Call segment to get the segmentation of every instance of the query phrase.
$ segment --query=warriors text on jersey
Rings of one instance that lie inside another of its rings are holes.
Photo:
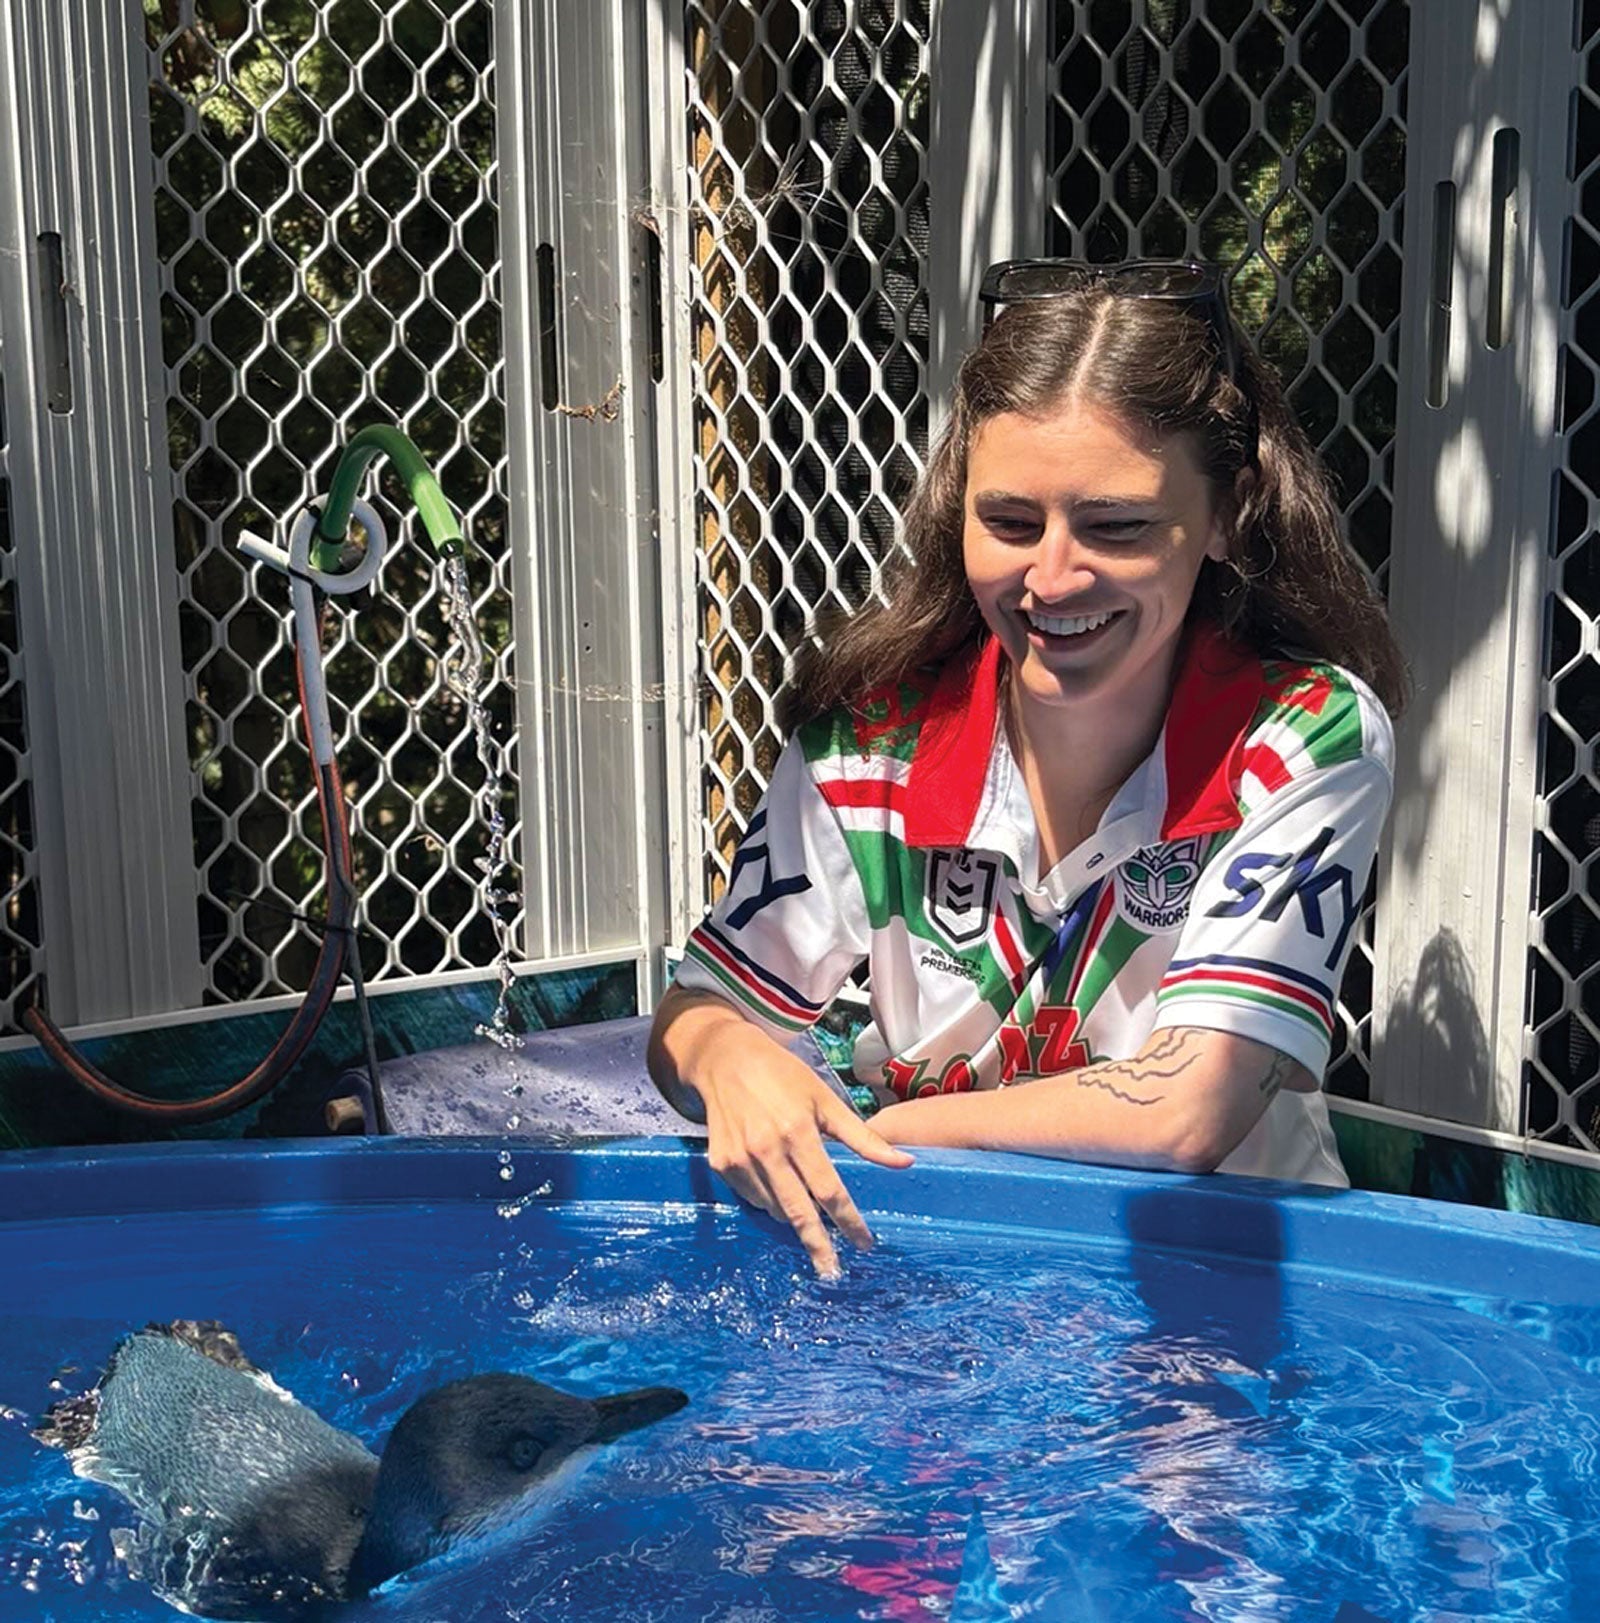
[[[1036,820],[998,717],[1001,652],[994,640],[921,683],[903,683],[804,726],[787,746],[735,859],[725,895],[690,938],[676,984],[719,993],[780,1041],[813,1023],[859,964],[867,962],[873,1019],[855,1046],[854,1071],[885,1102],[941,1091],[999,1086],[1134,1055],[1160,1026],[1218,1029],[1274,1047],[1321,1078],[1335,1027],[1335,1000],[1391,791],[1391,735],[1387,717],[1365,685],[1335,666],[1263,660],[1201,627],[1188,638],[1161,739],[1112,800],[1094,835],[1041,875]],[[1284,1091],[1219,1170],[1344,1184],[1320,1093]]]

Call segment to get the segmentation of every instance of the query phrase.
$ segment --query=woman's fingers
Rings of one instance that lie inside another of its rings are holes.
[[[820,1274],[830,1277],[838,1273],[837,1255],[821,1216],[824,1212],[851,1244],[862,1251],[871,1248],[875,1241],[818,1134],[813,1132],[791,1141],[786,1163],[779,1162],[763,1168],[778,1214],[793,1227]]]
[[[865,1159],[886,1167],[898,1169],[912,1165],[914,1159],[909,1153],[885,1140],[839,1099],[826,1093],[817,1113],[820,1128]]]
[[[724,1098],[709,1113],[712,1128],[711,1165],[741,1199],[792,1227],[820,1276],[835,1277],[839,1270],[837,1252],[823,1217],[825,1213],[852,1244],[864,1250],[874,1244],[872,1236],[824,1146],[822,1134],[828,1134],[869,1161],[896,1169],[912,1164],[912,1156],[885,1141],[818,1081],[808,1099],[790,1097],[781,1109],[747,1111],[752,1096],[744,1092],[730,1111]]]
[[[795,1145],[786,1153],[724,1161],[720,1156],[712,1166],[742,1200],[793,1228],[819,1276],[836,1277],[839,1272],[837,1252],[820,1213],[825,1209],[849,1240],[861,1249],[872,1245],[872,1237],[822,1147],[820,1138],[813,1133],[810,1147]]]
[[[848,1240],[858,1249],[867,1250],[875,1243],[873,1237],[819,1137],[797,1159],[797,1169],[812,1196]]]
[[[730,1187],[738,1198],[775,1218],[782,1217],[773,1202],[771,1192],[758,1166],[751,1164],[720,1164],[713,1159],[712,1168]]]
[[[838,1278],[840,1271],[837,1253],[810,1188],[793,1166],[779,1166],[768,1169],[768,1178],[777,1215],[794,1229],[816,1272],[822,1278]]]

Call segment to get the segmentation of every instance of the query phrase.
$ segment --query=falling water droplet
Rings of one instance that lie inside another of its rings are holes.
[[[511,1027],[509,1000],[516,979],[510,967],[514,956],[513,922],[502,909],[516,897],[516,887],[497,882],[510,865],[507,849],[507,827],[500,808],[507,772],[505,747],[494,739],[482,696],[486,683],[484,649],[474,616],[465,561],[460,556],[445,560],[444,613],[455,639],[442,661],[445,684],[465,705],[484,776],[475,796],[477,812],[488,833],[486,853],[473,861],[480,875],[478,886],[480,904],[491,920],[496,939],[497,1002],[489,1023],[476,1025],[475,1032],[509,1051],[522,1047],[522,1037]]]

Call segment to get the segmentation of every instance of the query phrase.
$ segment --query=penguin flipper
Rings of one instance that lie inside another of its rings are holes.
[[[146,1583],[160,1599],[184,1613],[235,1623],[280,1623],[325,1616],[324,1607],[338,1596],[309,1573],[276,1570],[250,1545],[249,1538],[219,1527],[215,1518],[195,1511],[177,1511],[159,1523],[142,1520],[136,1528],[113,1533],[113,1545],[130,1578]]]

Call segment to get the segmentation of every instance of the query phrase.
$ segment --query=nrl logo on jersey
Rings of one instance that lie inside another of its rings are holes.
[[[1146,929],[1168,930],[1183,924],[1188,916],[1192,895],[1200,874],[1204,843],[1199,837],[1143,848],[1122,863],[1116,872],[1120,907],[1124,916]]]
[[[928,859],[925,903],[927,915],[951,945],[958,948],[983,939],[988,933],[1000,871],[1000,861],[995,857],[963,849],[933,851]]]

